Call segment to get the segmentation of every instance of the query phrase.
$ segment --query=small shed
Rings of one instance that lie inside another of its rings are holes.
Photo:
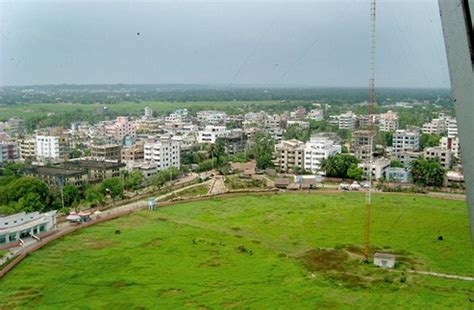
[[[340,183],[339,186],[339,190],[348,190],[350,189],[350,185],[347,183]]]
[[[350,186],[350,190],[357,191],[358,191],[362,188],[361,187],[358,182],[354,181]]]
[[[374,258],[374,265],[383,268],[395,268],[396,258],[395,254],[390,253],[376,252],[375,251]]]
[[[290,183],[290,179],[286,178],[277,178],[274,183],[276,188],[287,188]]]

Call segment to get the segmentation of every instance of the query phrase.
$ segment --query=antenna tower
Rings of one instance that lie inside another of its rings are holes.
[[[373,146],[373,139],[375,132],[374,121],[376,106],[375,83],[375,63],[376,41],[376,0],[370,0],[370,47],[369,54],[370,58],[369,65],[369,84],[368,105],[369,127],[371,132],[369,138],[369,156],[368,179],[369,187],[366,192],[366,204],[365,227],[365,246],[364,251],[365,261],[368,262],[369,255],[370,237],[371,209],[372,179]]]

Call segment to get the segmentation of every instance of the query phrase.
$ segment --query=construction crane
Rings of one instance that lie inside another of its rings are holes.
[[[375,131],[374,124],[376,105],[375,82],[375,63],[376,41],[376,0],[370,0],[370,34],[369,65],[369,81],[368,104],[369,128],[371,132],[369,136],[369,151],[368,186],[366,193],[366,203],[365,226],[364,236],[365,242],[364,251],[365,261],[368,262],[369,258],[370,236],[371,212],[372,179],[373,146],[373,139]]]

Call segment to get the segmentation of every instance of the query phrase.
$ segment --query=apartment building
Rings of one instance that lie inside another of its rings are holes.
[[[452,155],[450,150],[444,149],[440,147],[429,147],[431,148],[426,148],[423,153],[424,158],[430,160],[438,160],[443,167],[443,168],[448,169],[449,169],[451,165]]]
[[[198,132],[198,143],[207,143],[214,144],[215,142],[218,137],[222,137],[226,135],[228,131],[226,127],[224,126],[220,126],[208,125],[204,128],[205,129]]]
[[[441,137],[440,142],[440,146],[441,148],[446,150],[450,150],[453,157],[460,158],[460,149],[459,138],[457,137]]]
[[[352,130],[355,128],[357,116],[351,111],[346,112],[338,116],[338,125],[339,129],[343,129]]]
[[[36,135],[36,158],[39,160],[49,160],[56,161],[67,160],[68,156],[69,149],[67,140],[65,136],[56,136]]]
[[[146,142],[144,145],[144,160],[147,162],[152,162],[157,164],[159,170],[166,169],[172,167],[180,168],[180,146],[179,142],[175,141],[169,137],[161,137],[159,141],[153,142]]]
[[[451,118],[448,120],[447,129],[447,134],[448,138],[454,138],[458,136],[458,132],[457,121],[455,118]]]
[[[14,161],[12,160],[18,159],[18,148],[16,142],[4,141],[0,141],[0,163],[2,163],[8,161]]]
[[[205,111],[201,111],[197,112],[197,120],[200,125],[222,125],[226,123],[227,118],[227,114],[222,111],[209,110]]]
[[[317,173],[320,169],[322,160],[341,152],[341,145],[337,144],[332,140],[326,137],[313,136],[309,139],[311,140],[305,144],[304,153],[304,170],[309,171],[313,173]]]
[[[291,140],[284,140],[279,143],[275,145],[273,155],[273,162],[276,168],[282,172],[295,172],[295,170],[299,170],[304,169],[305,143],[294,139]]]
[[[121,149],[121,160],[125,162],[134,161],[143,161],[144,159],[144,142],[140,141],[137,142],[137,143],[129,147],[125,147]]]
[[[396,130],[393,136],[393,147],[395,154],[398,154],[405,151],[418,151],[420,146],[419,142],[420,136],[420,132],[416,129],[411,130]]]
[[[388,112],[380,114],[380,118],[379,123],[380,131],[386,131],[384,132],[390,131],[394,131],[398,130],[399,126],[399,118],[397,113],[390,110]]]
[[[106,132],[107,134],[112,136],[119,141],[123,141],[124,137],[129,137],[133,139],[135,139],[136,135],[136,128],[134,123],[129,121],[127,116],[120,116],[118,117],[117,117],[115,122],[111,125],[106,126]]]
[[[21,160],[26,161],[32,161],[36,159],[36,147],[37,143],[35,138],[26,138],[28,139],[23,139],[18,141],[19,156]]]
[[[96,159],[101,160],[111,160],[120,161],[121,159],[121,146],[117,144],[102,144],[100,145],[92,145],[91,148],[91,156]]]
[[[350,151],[355,154],[353,155],[360,160],[368,160],[370,157],[374,149],[373,139],[375,135],[374,131],[366,130],[355,130],[352,135],[352,139],[350,147]],[[372,144],[370,143],[372,139]]]

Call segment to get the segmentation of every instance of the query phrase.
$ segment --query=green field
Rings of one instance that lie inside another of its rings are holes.
[[[186,108],[193,112],[209,109],[217,109],[232,113],[239,113],[239,108],[248,107],[255,110],[273,107],[280,101],[265,101],[220,101],[180,102],[164,102],[152,101],[136,103],[130,102],[123,102],[111,104],[50,103],[26,104],[4,105],[0,105],[0,121],[5,120],[11,117],[18,117],[28,119],[35,117],[44,117],[49,113],[61,114],[62,113],[82,111],[92,113],[98,107],[105,106],[115,115],[139,115],[143,114],[144,108],[148,107],[152,108],[155,113],[160,114],[168,114],[179,108]],[[295,106],[299,103],[295,100]]]
[[[222,308],[297,309],[338,307],[347,308],[405,308],[428,309],[445,308],[468,309],[473,307],[474,285],[470,282],[406,273],[406,282],[401,282],[403,269],[408,268],[469,276],[474,276],[474,251],[470,238],[466,204],[462,202],[407,195],[374,195],[372,242],[374,247],[398,253],[398,268],[391,273],[360,262],[364,225],[364,195],[359,193],[319,194],[248,195],[231,198],[215,198],[204,201],[184,203],[151,211],[142,211],[79,231],[51,244],[31,255],[0,282],[0,309],[16,307],[54,309],[80,308],[85,309],[167,309],[171,308],[214,309]],[[438,241],[438,235],[443,235],[443,241]],[[122,234],[114,234],[118,227]]]

